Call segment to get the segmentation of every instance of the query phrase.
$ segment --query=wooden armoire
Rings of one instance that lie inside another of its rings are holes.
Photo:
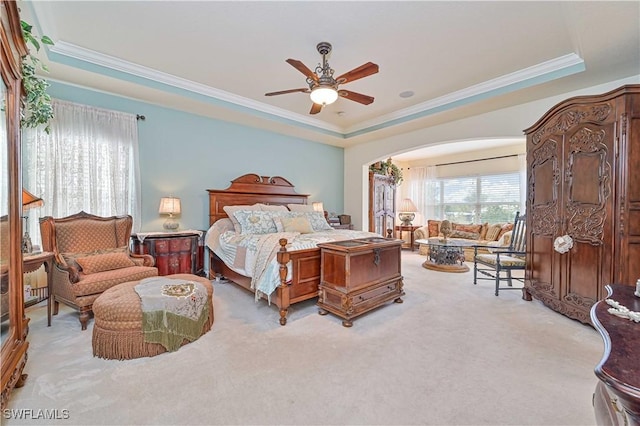
[[[640,274],[640,85],[627,85],[602,95],[574,97],[558,104],[550,110],[534,125],[525,131],[527,138],[527,250],[524,298],[530,300],[532,296],[558,312],[585,323],[590,323],[590,307],[606,295],[605,286],[614,283],[634,286]]]
[[[396,193],[396,185],[393,176],[391,176],[369,172],[369,232],[373,232],[385,237],[391,237],[394,231],[395,227],[396,207],[395,203]]]

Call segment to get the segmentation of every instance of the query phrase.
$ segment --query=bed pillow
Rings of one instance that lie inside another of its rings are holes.
[[[328,230],[334,230],[329,224],[324,216],[324,212],[313,211],[311,212],[304,212],[308,219],[314,231],[316,232]]]
[[[241,233],[241,228],[240,224],[234,215],[234,212],[242,210],[251,211],[257,211],[261,210],[260,204],[255,203],[257,204],[251,205],[225,206],[223,208],[223,209],[229,218],[232,222],[236,233]]]
[[[302,234],[313,233],[314,231],[312,227],[310,222],[306,216],[299,216],[295,217],[284,217],[278,218],[282,225],[282,232],[298,232]]]
[[[286,206],[282,205],[271,205],[259,203],[256,205],[260,206],[260,209],[264,211],[280,211],[287,212],[288,210]]]
[[[287,204],[287,206],[291,212],[314,212],[313,206],[312,205],[300,204]]]
[[[240,225],[241,230],[240,231],[241,234],[265,234],[278,232],[274,220],[280,212],[255,210],[256,211],[246,210],[236,210],[233,214]]]
[[[80,257],[76,259],[77,263],[82,267],[82,271],[86,274],[89,274],[135,266],[135,264],[127,254],[122,252],[116,252],[114,253],[109,253],[93,255],[92,256]]]

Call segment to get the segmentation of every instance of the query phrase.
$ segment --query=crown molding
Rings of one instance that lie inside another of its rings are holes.
[[[344,129],[304,115],[295,113],[218,89],[143,66],[59,40],[48,49],[52,53],[116,71],[200,95],[216,100],[246,108],[327,131],[343,135]]]
[[[549,81],[585,70],[584,60],[574,52],[470,87],[406,108],[364,122],[346,129],[300,114],[289,111],[169,74],[59,40],[49,48],[50,52],[64,57],[73,59],[159,84],[206,97],[216,103],[225,103],[265,114],[270,117],[311,128],[343,139],[347,139],[437,113],[476,101]]]
[[[347,129],[346,136],[350,137],[410,120],[411,119],[419,118],[471,102],[481,98],[504,93],[520,88],[528,87],[585,70],[584,60],[575,53],[570,53],[500,77],[450,93],[440,97],[369,120]]]

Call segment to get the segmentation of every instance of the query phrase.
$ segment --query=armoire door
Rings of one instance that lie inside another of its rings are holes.
[[[393,230],[395,226],[395,194],[396,188],[393,178],[389,176],[370,173],[369,176],[369,231],[386,237],[388,234],[388,230]]]
[[[553,108],[527,132],[528,189],[527,202],[527,268],[525,278],[524,297],[530,300],[532,296],[558,312],[585,323],[591,323],[589,311],[596,302],[606,296],[605,286],[627,276],[626,269],[614,266],[622,261],[618,258],[626,255],[627,249],[625,232],[629,232],[631,225],[626,225],[625,193],[636,178],[625,177],[624,149],[626,128],[625,119],[619,106],[624,104],[615,99],[621,94],[614,91],[604,95],[569,99]],[[633,204],[629,203],[628,211],[633,211]],[[563,247],[562,240],[571,241]]]

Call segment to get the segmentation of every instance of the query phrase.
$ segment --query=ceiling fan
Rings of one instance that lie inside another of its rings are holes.
[[[332,48],[331,44],[327,42],[320,42],[317,46],[317,50],[322,56],[322,64],[318,64],[314,72],[300,61],[293,59],[288,59],[285,61],[291,65],[307,77],[306,81],[309,87],[266,93],[265,96],[272,96],[298,92],[309,93],[313,104],[309,114],[316,114],[320,112],[323,106],[328,105],[334,102],[340,97],[354,101],[365,105],[369,105],[374,101],[373,97],[347,90],[339,89],[339,85],[347,83],[377,73],[379,69],[378,65],[371,62],[368,62],[336,78],[333,77],[334,71],[329,65],[327,61],[327,55],[331,52]]]

